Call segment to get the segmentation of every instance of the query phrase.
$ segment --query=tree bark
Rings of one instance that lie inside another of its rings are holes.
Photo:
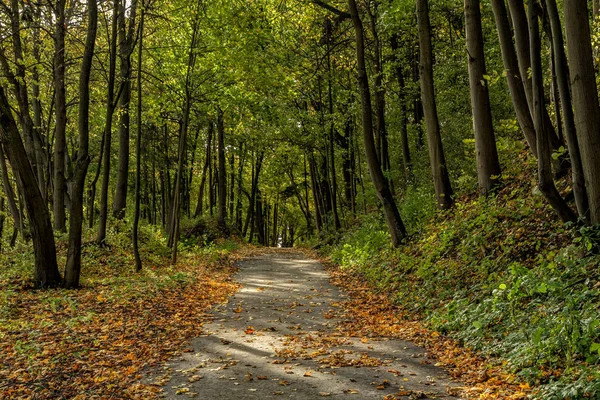
[[[589,206],[582,163],[573,110],[571,95],[571,88],[569,83],[570,77],[570,73],[565,52],[561,21],[557,10],[556,0],[545,0],[546,12],[548,16],[552,33],[553,43],[552,43],[557,84],[559,92],[565,131],[571,164],[572,170],[572,182],[574,195],[579,217],[585,220],[589,220]]]
[[[533,116],[532,84],[530,75],[531,65],[530,40],[527,14],[525,9],[523,0],[508,0],[509,8],[513,24],[515,36],[515,45],[520,73],[524,83],[525,91],[531,115]],[[550,117],[545,107],[543,111],[544,127],[547,131],[546,134],[550,141],[552,149],[557,150],[560,148],[561,144],[553,125]]]
[[[485,60],[480,5],[480,0],[464,0],[466,28],[466,35],[471,103],[475,141],[478,180],[480,194],[485,197],[492,191],[499,178],[501,171],[496,145],[490,103]]]
[[[25,206],[29,217],[33,242],[35,260],[34,273],[34,281],[37,287],[54,287],[60,285],[62,281],[58,268],[56,254],[56,250],[50,215],[38,186],[35,173],[30,163],[18,129],[11,112],[10,106],[4,91],[0,86],[0,141],[5,147],[10,164],[17,176],[17,180],[25,202]]]
[[[535,157],[537,157],[537,149],[536,134],[532,116],[526,95],[524,83],[520,71],[516,53],[512,38],[510,24],[506,7],[504,0],[492,0],[492,5],[501,47],[502,56],[511,98],[518,122],[531,149]]]
[[[130,133],[130,107],[132,87],[131,81],[132,77],[131,56],[134,50],[134,38],[136,21],[137,5],[137,0],[133,0],[131,4],[129,23],[127,26],[127,19],[125,14],[126,8],[125,2],[121,4],[121,9],[118,26],[120,69],[120,82],[123,87],[121,95],[119,99],[120,103],[119,107],[120,111],[119,132],[119,155],[118,170],[115,193],[112,210],[113,216],[117,219],[123,219],[125,215],[127,197],[129,173]]]
[[[65,177],[66,141],[67,108],[66,101],[65,76],[65,38],[66,32],[65,21],[65,0],[57,0],[55,6],[55,18],[56,16],[54,39],[55,44],[54,55],[54,76],[55,98],[55,112],[56,116],[55,131],[54,156],[54,176],[53,199],[54,229],[60,232],[66,232],[65,195],[66,181]]]
[[[136,163],[135,186],[135,198],[134,217],[132,233],[132,240],[135,262],[135,270],[139,273],[142,269],[142,263],[139,250],[139,234],[140,204],[141,200],[140,196],[141,182],[141,161],[142,153],[141,149],[142,133],[142,115],[143,109],[142,86],[142,69],[143,40],[145,16],[145,8],[142,0],[141,12],[139,30],[139,45],[137,57],[137,65],[138,69],[137,76],[137,126],[136,149]]]
[[[377,156],[375,144],[373,136],[373,127],[371,97],[365,61],[364,29],[355,0],[348,0],[349,8],[353,23],[356,36],[356,46],[358,81],[362,105],[363,137],[367,162],[372,180],[376,190],[379,199],[383,205],[386,221],[392,241],[393,247],[399,247],[407,235],[405,227],[400,215],[395,201],[390,190],[388,182],[383,174],[380,162]]]
[[[546,198],[554,210],[559,216],[563,222],[576,221],[576,216],[561,196],[554,183],[552,175],[551,158],[551,150],[547,131],[544,126],[545,120],[543,116],[545,107],[545,103],[543,87],[543,74],[541,58],[541,43],[539,29],[539,16],[541,12],[538,5],[532,1],[529,5],[528,14],[531,60],[532,91],[534,110],[534,119],[537,135],[538,159],[538,174],[539,188]]]
[[[217,127],[218,167],[219,171],[218,176],[218,199],[217,222],[219,226],[224,230],[226,226],[227,210],[227,178],[226,161],[224,139],[224,130],[223,111],[218,107],[217,114]]]
[[[597,92],[592,52],[590,30],[588,19],[588,8],[586,0],[570,0],[564,3],[565,26],[567,41],[567,47],[571,70],[571,84],[575,122],[581,155],[590,211],[590,223],[595,224],[600,223],[600,157],[597,157],[600,153],[600,109]]]
[[[452,188],[450,182],[445,159],[441,136],[435,96],[432,59],[431,30],[429,16],[429,7],[428,0],[417,0],[417,19],[420,49],[419,65],[421,93],[427,131],[429,154],[438,208],[443,209],[447,209],[451,208],[454,202]]]
[[[394,56],[396,62],[395,71],[396,78],[398,82],[399,90],[400,116],[400,131],[405,181],[406,184],[410,184],[413,180],[412,171],[412,163],[409,144],[408,141],[408,115],[406,101],[407,101],[405,80],[401,63],[397,54],[399,48],[397,36],[393,35],[391,39],[391,46]]]
[[[75,171],[74,176],[69,225],[69,243],[65,273],[65,286],[69,288],[78,288],[81,269],[82,228],[84,215],[83,208],[85,181],[90,161],[89,154],[89,114],[90,100],[89,85],[97,32],[97,24],[98,12],[96,0],[88,0],[88,27],[84,53],[81,66],[79,85],[79,112],[78,119],[79,141]]]
[[[103,170],[100,200],[100,216],[96,242],[101,245],[104,244],[106,236],[108,213],[108,194],[110,177],[111,161],[112,134],[113,116],[115,108],[115,96],[114,92],[115,86],[117,39],[117,34],[119,7],[120,0],[114,0],[112,18],[112,23],[110,44],[108,90],[106,104],[106,115],[104,135],[104,153]]]
[[[6,163],[4,150],[2,144],[0,144],[0,170],[2,175],[2,179],[4,192],[7,198],[10,213],[13,219],[15,231],[19,232],[24,241],[25,237],[24,224],[18,207],[14,189],[10,181],[8,170]]]

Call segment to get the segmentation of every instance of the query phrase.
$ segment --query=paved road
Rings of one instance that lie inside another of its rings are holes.
[[[328,275],[321,264],[296,253],[275,253],[249,259],[240,263],[236,280],[244,286],[228,303],[215,309],[213,322],[205,326],[205,335],[192,341],[190,350],[180,358],[173,360],[161,371],[166,378],[165,397],[169,399],[195,398],[216,400],[221,399],[308,399],[331,398],[382,399],[387,395],[396,395],[391,399],[438,398],[455,398],[447,395],[447,386],[455,386],[441,369],[435,367],[425,358],[423,349],[407,342],[383,338],[349,338],[341,336],[335,329],[343,311],[339,304],[345,300],[345,294],[330,284]]]

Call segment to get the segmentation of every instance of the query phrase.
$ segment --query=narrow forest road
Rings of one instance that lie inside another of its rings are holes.
[[[329,276],[321,264],[297,253],[276,252],[245,260],[239,264],[240,271],[235,278],[243,287],[228,303],[215,308],[213,322],[204,326],[206,335],[193,340],[190,349],[183,356],[168,363],[158,374],[164,374],[166,399],[180,399],[190,397],[204,399],[317,399],[322,397],[374,399],[448,398],[448,387],[455,386],[443,371],[425,358],[425,350],[407,342],[383,338],[347,338],[336,332],[336,326],[343,316],[343,310],[339,304],[345,300],[345,294],[329,283]]]

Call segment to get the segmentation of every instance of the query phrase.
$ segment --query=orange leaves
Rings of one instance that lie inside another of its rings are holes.
[[[144,399],[154,398],[158,390],[156,386],[138,383],[143,370],[180,353],[185,343],[191,338],[200,335],[210,305],[222,302],[236,290],[237,286],[231,282],[232,268],[227,267],[228,261],[224,259],[224,265],[207,266],[198,261],[183,258],[176,269],[161,268],[162,276],[153,270],[151,277],[126,279],[110,268],[100,272],[91,264],[88,276],[101,273],[105,282],[88,281],[86,287],[78,291],[20,291],[19,296],[19,307],[12,322],[27,329],[15,329],[6,324],[0,325],[0,398],[121,398]],[[184,275],[190,278],[174,284],[173,277]]]
[[[244,332],[249,335],[254,334],[255,332],[255,328],[252,326],[248,326],[246,330]]]

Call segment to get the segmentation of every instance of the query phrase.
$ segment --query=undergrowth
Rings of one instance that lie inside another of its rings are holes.
[[[424,320],[431,329],[458,339],[466,346],[505,363],[507,369],[537,389],[535,396],[544,399],[600,398],[600,288],[597,247],[599,231],[593,228],[579,229],[559,223],[551,210],[533,188],[531,176],[525,171],[504,176],[504,185],[495,196],[485,199],[472,196],[460,198],[452,210],[444,213],[422,212],[423,196],[419,191],[409,192],[403,201],[402,214],[410,227],[415,226],[408,244],[398,249],[391,248],[389,235],[382,220],[374,215],[364,217],[346,233],[340,242],[323,249],[340,268],[349,268],[360,273],[376,290],[386,293],[412,318]]]

